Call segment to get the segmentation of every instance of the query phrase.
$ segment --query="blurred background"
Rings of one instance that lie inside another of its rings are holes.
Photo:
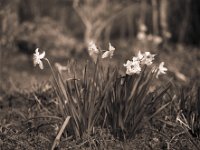
[[[84,60],[89,59],[87,52],[87,43],[91,40],[95,41],[102,49],[106,49],[109,41],[116,49],[116,53],[114,57],[114,61],[121,61],[122,64],[139,50],[144,51],[148,51],[158,54],[160,61],[165,61],[170,71],[169,74],[182,82],[194,81],[198,80],[200,73],[199,65],[200,63],[200,52],[199,48],[200,44],[200,0],[106,0],[0,0],[0,63],[1,67],[0,71],[1,85],[4,86],[28,87],[31,83],[40,80],[47,80],[49,76],[48,69],[40,70],[37,68],[33,68],[32,61],[32,55],[36,48],[40,48],[40,52],[46,51],[47,56],[53,63],[56,62],[66,65],[67,61],[72,59],[79,60]]]

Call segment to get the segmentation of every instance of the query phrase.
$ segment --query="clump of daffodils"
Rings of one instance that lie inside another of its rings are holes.
[[[141,70],[142,70],[142,66],[146,65],[147,66],[151,66],[153,63],[154,58],[155,60],[155,54],[152,54],[149,52],[142,53],[139,51],[137,56],[134,56],[131,61],[129,59],[124,65],[125,68],[126,66],[126,74],[131,75],[136,74],[140,74]],[[169,70],[165,67],[164,66],[164,62],[161,62],[159,66],[153,71],[157,72],[156,77],[157,79],[160,74],[166,74],[166,71]]]

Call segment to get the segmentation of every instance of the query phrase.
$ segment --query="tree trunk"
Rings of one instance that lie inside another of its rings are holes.
[[[154,35],[158,35],[159,32],[158,27],[158,4],[157,0],[152,0],[152,7],[153,11],[152,9],[153,13],[152,11],[153,15],[152,13],[153,17],[153,33]]]

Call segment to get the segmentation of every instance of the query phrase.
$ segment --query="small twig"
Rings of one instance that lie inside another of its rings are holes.
[[[35,117],[29,118],[26,120],[24,120],[24,122],[28,122],[30,120],[38,119],[49,118],[54,119],[61,120],[61,118],[54,116],[37,116]]]
[[[75,80],[79,81],[81,79],[72,78],[68,78],[67,81]]]
[[[197,142],[196,143],[194,139],[188,131],[188,129],[186,127],[182,126],[183,130],[185,130],[186,135],[187,135],[190,140],[190,141],[194,146],[196,150],[200,150],[200,147],[198,143]]]
[[[61,128],[54,141],[52,146],[51,150],[55,150],[54,149],[59,143],[61,136],[63,132],[66,127],[66,126],[68,123],[71,117],[69,116],[67,116]]]
[[[78,145],[73,146],[68,148],[69,149],[79,148],[88,142],[90,142],[96,139],[92,138],[89,138],[91,139],[88,139],[84,141]]]
[[[160,135],[167,139],[169,142],[170,138],[168,136],[163,133],[156,130],[152,128],[148,128],[152,131],[155,132]],[[146,129],[147,129],[147,128],[146,127]]]
[[[173,143],[172,142],[175,138],[176,137],[186,133],[184,130],[183,132],[181,132],[177,134],[174,135],[169,142],[169,143]]]

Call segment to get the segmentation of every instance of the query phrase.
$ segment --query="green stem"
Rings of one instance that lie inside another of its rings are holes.
[[[47,62],[50,68],[53,75],[54,80],[56,84],[58,92],[61,93],[62,93],[62,89],[61,91],[58,80],[56,79],[56,75],[54,70],[53,69],[51,64],[47,58],[44,58]],[[63,114],[65,112],[66,115],[66,113],[64,110],[64,112],[63,111],[63,110],[64,109],[60,108],[62,112],[63,112]],[[61,99],[61,103],[63,103],[63,105],[66,104],[62,101],[62,97]],[[61,105],[59,106],[62,107]]]
[[[54,71],[51,65],[51,64],[47,58],[44,58],[47,62],[50,68],[53,75],[53,77],[58,87],[58,84],[59,86],[57,79],[56,81],[56,76]]]

